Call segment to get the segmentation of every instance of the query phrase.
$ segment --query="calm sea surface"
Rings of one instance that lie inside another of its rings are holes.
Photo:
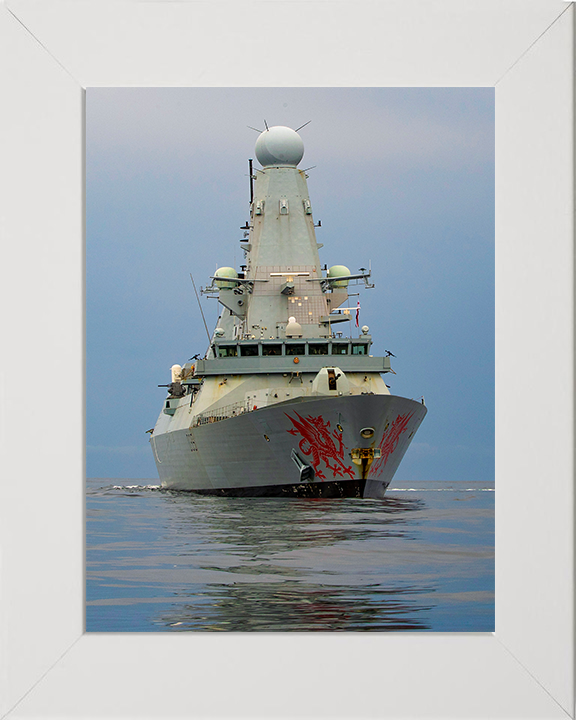
[[[158,481],[105,479],[87,480],[87,588],[86,627],[88,632],[277,631],[494,631],[494,485],[490,483],[429,483],[392,487],[384,500],[259,498],[210,498],[158,489]]]

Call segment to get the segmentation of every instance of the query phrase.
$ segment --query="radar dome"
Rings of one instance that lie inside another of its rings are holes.
[[[290,317],[285,331],[287,337],[302,337],[302,326],[298,323],[294,317]]]
[[[215,275],[215,284],[217,288],[222,289],[231,289],[236,287],[237,283],[218,279],[219,278],[238,278],[238,274],[234,268],[228,267],[223,267],[216,270]]]
[[[348,287],[349,279],[338,280],[339,277],[349,276],[351,274],[349,269],[345,266],[341,265],[336,265],[329,268],[327,275],[330,281],[330,287],[335,288]]]
[[[274,126],[263,132],[256,141],[255,151],[257,159],[263,167],[277,165],[284,165],[297,166],[304,154],[304,145],[299,135],[293,129],[283,126]]]

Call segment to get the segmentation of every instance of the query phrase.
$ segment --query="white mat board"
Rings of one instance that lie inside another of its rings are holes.
[[[1,714],[11,717],[404,717],[573,718],[573,436],[573,6],[559,0],[441,0],[300,2],[296,0],[165,2],[9,0],[0,6],[0,46],[2,74],[2,297],[5,345],[0,363],[2,501]],[[249,635],[83,635],[83,351],[83,88],[97,86],[236,86],[496,86],[497,154],[497,444],[496,633],[492,635]]]

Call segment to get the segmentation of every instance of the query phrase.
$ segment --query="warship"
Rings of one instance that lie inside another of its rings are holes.
[[[389,353],[381,357],[371,355],[372,338],[366,325],[359,327],[359,301],[352,303],[348,289],[355,286],[371,288],[369,268],[353,273],[344,265],[321,265],[313,215],[305,171],[298,168],[305,150],[299,133],[286,126],[266,127],[256,141],[255,153],[260,169],[249,160],[250,194],[250,219],[243,228],[244,265],[219,268],[201,293],[217,299],[223,309],[211,336],[206,354],[172,366],[168,394],[149,438],[162,487],[211,495],[382,498],[427,410],[424,402],[392,395],[382,375],[393,372]]]

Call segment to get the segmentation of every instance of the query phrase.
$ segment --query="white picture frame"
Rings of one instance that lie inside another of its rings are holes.
[[[0,9],[3,182],[0,188],[5,346],[0,361],[0,443],[3,480],[1,594],[1,717],[379,717],[574,718],[574,493],[573,489],[574,393],[573,289],[574,285],[574,5],[560,0],[348,0],[302,3],[297,0],[199,0],[178,2],[102,0],[5,0]],[[383,633],[283,634],[85,634],[84,629],[84,382],[84,169],[84,90],[89,86],[491,86],[496,88],[496,632],[492,634]]]

